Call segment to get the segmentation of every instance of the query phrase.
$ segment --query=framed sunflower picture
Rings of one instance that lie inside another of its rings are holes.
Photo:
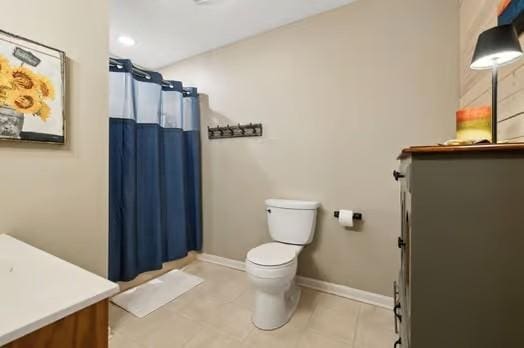
[[[64,52],[0,30],[0,140],[10,140],[42,142],[65,144],[64,102],[65,84],[64,80],[65,68],[65,56]]]

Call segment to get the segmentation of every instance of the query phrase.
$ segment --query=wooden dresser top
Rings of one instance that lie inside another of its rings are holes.
[[[524,143],[505,143],[501,144],[489,144],[467,145],[450,145],[414,146],[403,149],[398,158],[404,158],[410,155],[417,154],[432,154],[455,153],[491,152],[501,152],[524,151]]]

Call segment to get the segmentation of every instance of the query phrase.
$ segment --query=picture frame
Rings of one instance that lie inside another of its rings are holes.
[[[65,75],[66,53],[63,51],[5,31],[0,30],[0,140],[4,141],[25,142],[37,142],[57,144],[66,144],[65,97],[66,92]]]
[[[524,0],[501,0],[499,4],[498,13],[498,25],[513,24],[518,34],[521,35],[524,31]]]

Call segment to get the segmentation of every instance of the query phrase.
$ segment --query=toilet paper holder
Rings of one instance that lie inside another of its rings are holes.
[[[362,220],[363,216],[362,213],[354,212],[353,215],[353,219],[356,220]],[[339,218],[340,212],[338,211],[334,211],[334,214],[333,214],[335,218]]]

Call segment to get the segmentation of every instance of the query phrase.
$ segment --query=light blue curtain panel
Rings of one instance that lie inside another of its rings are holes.
[[[155,72],[147,72],[148,78],[143,74],[134,73],[131,60],[118,60],[119,65],[110,65],[110,135],[109,240],[109,278],[114,281],[128,281],[143,272],[161,268],[164,262],[184,257],[191,250],[200,250],[202,245],[200,129],[200,114],[197,88],[183,88],[182,83],[177,81],[162,82],[162,76]]]

